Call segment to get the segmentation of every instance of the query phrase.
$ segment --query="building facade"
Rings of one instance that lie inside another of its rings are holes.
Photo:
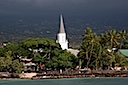
[[[57,38],[56,42],[60,44],[62,49],[64,49],[62,50],[68,49],[68,43],[67,36],[65,30],[63,17],[64,16],[60,15],[60,20],[59,33],[57,34]]]

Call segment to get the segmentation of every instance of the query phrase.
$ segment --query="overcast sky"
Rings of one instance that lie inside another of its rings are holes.
[[[128,12],[128,0],[0,0],[0,14],[31,14],[29,13],[34,14],[51,14],[63,12],[64,13],[75,14],[75,13],[79,14],[86,13],[92,13],[109,12],[113,12],[115,11],[121,13],[119,12],[126,13]]]

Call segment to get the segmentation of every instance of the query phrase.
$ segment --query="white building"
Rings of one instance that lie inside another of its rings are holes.
[[[64,23],[62,15],[60,15],[60,24],[59,33],[57,34],[57,38],[56,42],[60,44],[62,49],[64,49],[62,50],[68,49],[68,40],[65,38],[67,38],[64,26]]]
[[[77,55],[79,52],[79,50],[72,49],[68,48],[68,43],[67,36],[65,30],[64,24],[63,17],[64,16],[60,15],[60,22],[59,33],[57,34],[57,38],[56,42],[60,44],[62,49],[64,50],[68,50],[66,51],[70,52],[76,56],[77,56]]]

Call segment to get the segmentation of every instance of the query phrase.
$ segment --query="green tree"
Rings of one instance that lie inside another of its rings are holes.
[[[92,28],[87,28],[85,31],[85,35],[83,36],[82,45],[80,51],[79,55],[78,53],[79,58],[83,58],[82,59],[84,58],[85,61],[83,62],[87,64],[84,65],[88,68],[90,63],[92,59],[93,54],[95,49],[95,46],[99,45],[99,40],[100,40],[98,36],[97,37],[96,33],[93,33],[91,29]]]
[[[12,51],[8,51],[8,53],[7,51],[5,55],[7,56],[3,57],[0,57],[0,71],[4,71],[11,72],[21,73],[21,72],[23,69],[23,64],[18,61],[20,60],[13,60],[13,57],[10,55],[12,55]]]
[[[35,57],[32,58],[32,61],[36,63],[39,68],[39,71],[41,71],[45,69],[41,66],[44,64],[45,64],[46,60],[44,56],[41,56],[38,52]]]
[[[13,59],[11,66],[12,72],[19,73],[20,73],[24,70],[24,66],[22,62],[21,61],[20,63],[18,59],[14,60]]]
[[[120,38],[120,44],[119,48],[121,49],[124,44],[124,43],[127,39],[128,38],[128,34],[127,34],[126,30],[123,30],[119,32]]]
[[[123,56],[118,53],[115,53],[115,65],[116,65],[121,67],[128,66],[128,60]]]
[[[125,45],[123,45],[124,43],[124,42],[127,38],[127,34],[125,30],[124,30],[117,32],[117,31],[113,29],[114,30],[109,30],[105,33],[107,34],[101,34],[100,38],[101,36],[101,42],[100,42],[102,46],[103,49],[107,51],[104,53],[104,57],[105,55],[108,61],[104,61],[104,63],[108,65],[108,67],[112,66],[112,63],[114,63],[115,65],[116,61],[116,56],[117,58],[116,52],[117,54],[118,49],[123,48],[121,47]],[[117,51],[113,50],[113,48],[116,48]]]
[[[102,67],[103,65],[103,59],[102,54],[103,50],[101,45],[99,44],[100,45],[96,45],[93,53],[93,59],[91,63],[90,62],[91,65],[89,66],[91,66],[95,69],[97,70],[98,69]]]
[[[128,49],[128,40],[125,40],[123,46],[122,44],[122,49]]]
[[[72,54],[64,50],[54,50],[52,53],[52,58],[48,60],[47,59],[46,66],[49,68],[56,69],[54,68],[59,69],[63,69],[64,70],[66,68],[72,68],[76,67],[77,60],[76,56],[75,56]]]
[[[120,43],[119,44],[120,37],[119,33],[114,29],[112,30],[108,30],[105,35],[106,40],[106,42],[107,40],[106,45],[110,46],[107,48],[111,49],[114,48],[118,48],[118,47]]]

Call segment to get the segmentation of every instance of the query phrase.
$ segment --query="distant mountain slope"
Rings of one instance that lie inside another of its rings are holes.
[[[59,18],[45,17],[43,15],[43,17],[21,16],[23,17],[9,16],[0,16],[0,42],[9,41],[15,42],[20,41],[29,37],[45,37],[49,38],[56,39],[56,35],[58,31],[59,27]],[[114,17],[110,16],[104,17],[105,16],[99,17],[101,16],[93,17],[95,16],[90,17],[80,16],[74,16],[68,17],[70,16],[64,16],[65,22],[66,31],[67,33],[70,44],[70,46],[73,46],[80,45],[81,40],[84,33],[85,28],[89,26],[91,27],[94,32],[99,33],[104,32],[107,30],[112,29],[121,30],[123,29],[128,30],[128,23],[127,25],[128,19],[123,17],[125,17],[126,16],[118,17]]]

